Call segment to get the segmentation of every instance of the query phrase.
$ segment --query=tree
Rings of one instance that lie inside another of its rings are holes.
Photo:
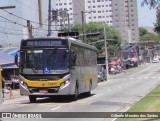
[[[156,13],[156,17],[157,19],[155,24],[154,25],[154,31],[158,33],[159,35],[160,31],[160,9],[157,9]]]
[[[144,28],[143,27],[139,27],[139,35],[142,36],[148,33],[148,31]]]
[[[93,33],[100,32],[100,35],[98,36],[88,37],[86,36],[85,42],[90,43],[95,42],[99,40],[103,40],[104,39],[104,35],[103,31],[105,26],[106,30],[106,34],[105,32],[107,39],[113,39],[118,41],[109,41],[108,44],[108,52],[109,50],[111,54],[112,53],[118,52],[117,50],[121,44],[122,39],[118,31],[113,27],[109,26],[104,22],[89,22],[84,25],[86,35],[88,33]],[[81,24],[76,24],[71,26],[71,31],[79,31],[77,32],[82,33],[82,28]],[[104,44],[103,42],[101,43],[97,43],[96,46],[98,50],[98,53],[100,53],[104,52],[105,48],[104,49]],[[67,27],[64,27],[63,29],[64,31],[68,31]],[[82,35],[81,38],[79,39],[82,39]]]
[[[150,8],[155,8],[159,7],[160,3],[160,0],[143,0],[141,4],[141,6],[144,6],[145,4],[150,6]]]
[[[144,6],[145,4],[150,6],[150,9],[153,9],[151,8],[156,9],[156,19],[157,19],[155,24],[154,22],[154,31],[158,33],[160,33],[160,0],[143,0],[142,4],[140,5]]]

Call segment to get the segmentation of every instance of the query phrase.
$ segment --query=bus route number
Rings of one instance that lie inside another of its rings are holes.
[[[49,85],[47,86],[54,86],[58,83],[53,82],[51,82],[47,84]]]

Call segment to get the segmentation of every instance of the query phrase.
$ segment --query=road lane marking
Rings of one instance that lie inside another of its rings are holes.
[[[60,106],[57,107],[50,110],[53,110],[51,111],[58,109],[62,107]]]
[[[113,90],[110,90],[112,89],[108,90],[110,92]]]
[[[156,77],[151,77],[154,78]]]
[[[133,79],[135,78],[131,78],[129,79]]]

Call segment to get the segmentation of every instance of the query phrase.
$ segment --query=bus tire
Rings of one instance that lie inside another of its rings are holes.
[[[37,102],[36,101],[36,96],[29,95],[29,99],[31,103]]]
[[[73,101],[77,101],[79,93],[78,95],[78,86],[76,84],[75,88],[74,95],[72,95],[72,99]]]

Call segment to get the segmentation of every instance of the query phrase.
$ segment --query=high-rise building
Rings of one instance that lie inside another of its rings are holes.
[[[27,24],[27,20],[30,20],[30,24],[31,24],[33,28],[32,31],[34,37],[41,36],[47,36],[48,30],[47,32],[48,24],[48,0],[45,1],[41,0],[41,5],[39,5],[39,1],[37,0],[36,1],[30,0],[22,0],[24,1],[16,0],[0,0],[0,6],[15,6],[15,8],[13,9],[0,10],[0,45],[3,47],[19,47],[20,43],[23,38],[28,38],[28,31]],[[53,30],[55,30],[55,26],[53,24],[52,29]],[[52,1],[52,7],[54,7],[54,3]],[[41,20],[41,26],[40,23],[40,18]],[[41,12],[39,10],[41,7]],[[51,35],[54,35],[54,33],[52,32],[53,34]],[[41,17],[40,16],[41,13]]]
[[[85,23],[86,22],[87,23],[92,21],[93,22],[106,22],[108,25],[113,26],[118,30],[122,37],[124,43],[134,43],[138,41],[139,39],[138,19],[137,6],[137,1],[135,0],[56,0],[56,8],[59,10],[67,10],[67,11],[69,14],[70,22],[71,24],[78,23],[82,23],[82,15]],[[65,19],[63,23],[67,23],[65,21]]]

